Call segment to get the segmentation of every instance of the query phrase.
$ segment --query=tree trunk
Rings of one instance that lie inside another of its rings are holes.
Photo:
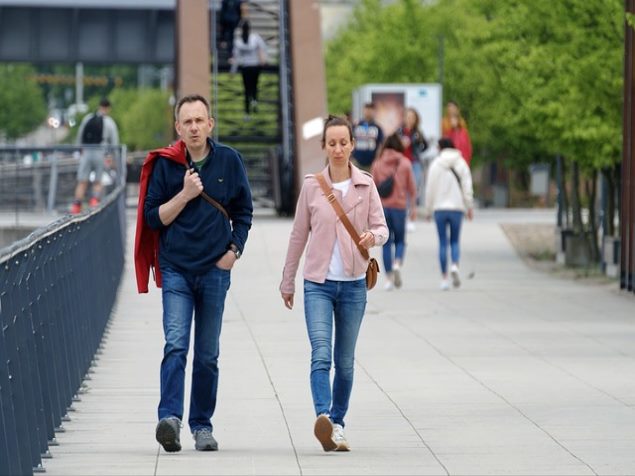
[[[589,212],[588,233],[585,233],[587,242],[589,245],[590,255],[593,261],[598,261],[600,254],[598,242],[598,232],[596,207],[597,185],[597,179],[598,177],[597,170],[594,170],[590,180],[585,181],[586,194],[589,199]]]
[[[616,205],[615,200],[616,186],[613,167],[602,171],[606,179],[607,187],[607,200],[605,214],[606,212],[606,235],[613,237],[615,232],[614,220],[615,216],[615,207]]]
[[[579,189],[580,187],[580,180],[579,165],[574,161],[572,165],[572,179],[571,202],[573,225],[573,229],[574,233],[581,233],[585,230],[583,228]]]
[[[564,215],[564,228],[567,229],[571,228],[569,209],[569,200],[567,188],[567,183],[566,176],[567,178],[565,157],[561,157],[562,171],[562,186],[561,188],[563,209]]]

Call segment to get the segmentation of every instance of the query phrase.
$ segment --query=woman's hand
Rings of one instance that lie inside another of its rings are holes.
[[[369,231],[365,231],[360,237],[359,245],[367,249],[369,249],[375,245],[375,237],[373,233]]]
[[[292,309],[293,308],[294,300],[294,294],[292,293],[283,293],[285,292],[281,293],[282,298],[285,305],[288,309]]]

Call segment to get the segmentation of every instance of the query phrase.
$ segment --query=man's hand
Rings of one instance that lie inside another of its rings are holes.
[[[473,218],[473,209],[471,208],[467,210],[466,215],[467,218],[470,222]]]
[[[200,178],[197,172],[192,172],[189,168],[185,174],[183,182],[183,189],[182,191],[184,198],[188,201],[193,199],[200,195],[203,190],[203,186]]]
[[[226,270],[231,270],[234,264],[237,260],[235,253],[231,250],[229,250],[217,261],[216,266],[221,269]]]
[[[294,294],[292,293],[286,293],[282,292],[281,294],[283,301],[285,305],[288,309],[292,309],[293,308],[294,300]]]

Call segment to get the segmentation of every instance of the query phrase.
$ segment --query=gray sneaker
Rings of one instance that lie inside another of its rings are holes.
[[[156,439],[162,446],[166,452],[177,452],[181,450],[180,437],[180,433],[181,421],[176,417],[167,417],[160,420],[156,428]]]
[[[218,451],[218,444],[212,434],[212,430],[206,427],[194,431],[193,435],[195,442],[195,449],[199,451]]]

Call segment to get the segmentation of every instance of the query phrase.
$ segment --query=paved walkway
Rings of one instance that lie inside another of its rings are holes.
[[[390,475],[423,474],[479,475],[486,474],[539,475],[635,474],[635,296],[618,292],[617,286],[588,285],[550,277],[527,268],[516,256],[497,223],[516,221],[553,222],[553,212],[479,211],[476,221],[464,227],[463,273],[476,273],[459,291],[440,292],[433,225],[421,222],[410,235],[403,289],[386,293],[382,280],[371,293],[357,351],[356,380],[347,424],[351,453],[324,453],[312,434],[313,413],[308,382],[309,351],[300,298],[293,312],[285,309],[277,291],[291,220],[259,216],[255,221],[244,258],[237,265],[227,303],[222,339],[219,403],[213,423],[221,451],[212,453],[195,452],[186,427],[182,433],[183,452],[167,455],[154,440],[162,341],[160,292],[136,295],[130,252],[118,302],[99,363],[71,417],[45,465],[48,475],[128,474]],[[128,244],[132,247],[132,219]]]

